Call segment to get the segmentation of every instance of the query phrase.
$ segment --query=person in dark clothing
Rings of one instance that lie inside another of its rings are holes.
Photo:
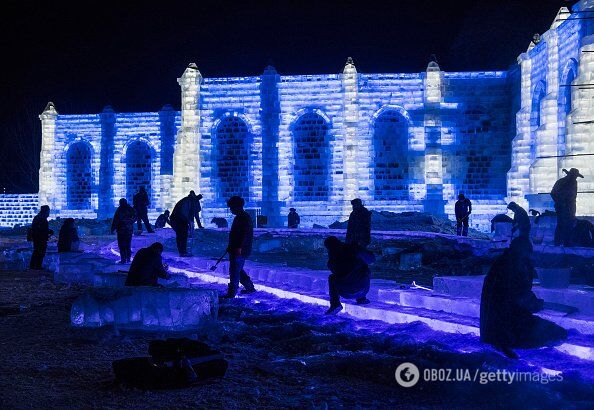
[[[577,246],[582,247],[594,247],[594,226],[589,220],[577,219],[573,230],[572,237],[572,243]]]
[[[136,213],[137,222],[138,230],[142,232],[142,223],[143,221],[149,233],[153,233],[154,231],[151,226],[148,217],[148,207],[150,204],[148,194],[144,187],[140,187],[138,192],[133,196],[133,206]]]
[[[365,248],[371,243],[371,212],[363,206],[361,199],[357,198],[351,201],[351,203],[353,210],[350,214],[348,221],[346,239],[346,244],[356,244],[364,248]]]
[[[328,251],[328,269],[332,272],[329,276],[329,285],[330,307],[325,314],[335,314],[343,309],[340,299],[341,296],[347,298],[356,299],[357,304],[366,304],[370,302],[366,297],[370,287],[370,271],[368,265],[374,262],[375,258],[373,254],[357,244],[346,244],[342,242],[334,236],[330,236],[325,240],[324,244]]]
[[[40,208],[40,212],[34,217],[31,228],[31,239],[33,243],[33,250],[30,261],[29,269],[41,270],[44,258],[46,253],[48,240],[55,232],[49,228],[47,217],[48,218],[50,214],[50,209],[48,205],[44,205]]]
[[[519,230],[519,237],[521,237],[529,239],[530,237],[531,223],[527,213],[524,209],[514,202],[510,202],[506,208],[514,212],[514,216],[512,226],[512,234],[517,230]]]
[[[300,223],[300,218],[295,208],[290,208],[290,211],[287,218],[288,218],[288,227],[294,229],[298,228]]]
[[[578,169],[572,167],[569,171],[563,169],[566,175],[558,180],[554,185],[550,194],[553,200],[557,218],[557,222],[554,239],[556,246],[571,246],[572,230],[575,224],[576,216],[577,184],[577,177],[583,178]]]
[[[491,220],[491,232],[495,232],[495,224],[501,222],[513,223],[513,219],[507,215],[505,214],[499,214],[495,215]]]
[[[171,225],[170,220],[169,221],[170,214],[169,210],[165,210],[165,212],[158,217],[155,223],[155,228],[159,229],[164,228],[167,224]]]
[[[469,221],[469,217],[472,212],[472,204],[470,200],[465,197],[463,193],[458,194],[458,199],[455,204],[455,211],[457,234],[459,236],[468,236]]]
[[[188,236],[192,221],[196,214],[195,208],[196,202],[196,196],[193,190],[189,195],[178,201],[173,210],[170,217],[170,224],[176,234],[176,242],[178,251],[180,256],[185,257],[191,256],[187,249]]]
[[[119,206],[116,210],[112,221],[111,230],[112,235],[117,230],[117,239],[120,252],[121,263],[128,263],[131,259],[131,243],[134,230],[134,224],[136,220],[136,213],[133,207],[130,206],[125,198],[121,198],[119,201]]]
[[[131,265],[126,279],[125,286],[158,286],[158,278],[169,279],[170,277],[167,271],[167,265],[164,265],[162,259],[163,245],[157,242],[148,247],[140,249],[136,254],[134,259]]]
[[[533,348],[542,346],[565,338],[567,334],[565,329],[532,314],[543,309],[544,301],[536,297],[532,291],[532,281],[534,274],[534,268],[531,261],[532,246],[527,237],[519,237],[512,240],[509,248],[495,260],[488,273],[483,284],[480,311],[480,335],[481,341],[491,344],[509,357],[518,357],[511,348]]]
[[[79,250],[79,246],[80,242],[76,226],[75,225],[75,220],[72,218],[66,218],[59,232],[59,237],[57,246],[58,248],[58,252],[76,252]]]
[[[250,278],[243,268],[246,260],[251,253],[253,240],[253,222],[249,214],[243,209],[244,205],[244,199],[238,196],[233,196],[226,202],[231,212],[235,215],[229,235],[229,240],[227,250],[229,257],[230,264],[229,269],[230,281],[226,295],[222,298],[233,298],[236,296],[240,282],[244,288],[240,294],[250,294],[256,291],[254,286]]]

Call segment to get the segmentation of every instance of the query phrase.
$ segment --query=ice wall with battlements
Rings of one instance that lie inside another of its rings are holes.
[[[581,183],[577,214],[594,215],[594,167],[591,162],[594,145],[594,87],[579,86],[591,84],[594,73],[594,44],[590,20],[580,18],[594,9],[593,2],[582,0],[570,12],[562,7],[549,31],[534,40],[508,71],[446,72],[432,61],[424,72],[372,74],[358,72],[350,57],[341,72],[333,74],[282,76],[271,65],[259,76],[224,78],[204,78],[195,64],[191,64],[178,80],[181,90],[181,112],[167,106],[157,113],[119,113],[108,107],[100,114],[66,115],[58,113],[51,103],[41,115],[43,139],[41,157],[39,204],[49,204],[57,216],[109,218],[120,197],[130,198],[141,185],[148,189],[153,213],[169,208],[191,189],[203,194],[203,218],[208,221],[215,216],[229,217],[224,201],[235,194],[245,197],[248,208],[268,217],[269,226],[283,226],[290,206],[298,209],[303,225],[324,224],[348,217],[351,198],[360,197],[370,209],[396,211],[423,211],[452,214],[456,195],[463,191],[474,203],[471,225],[484,228],[493,215],[504,212],[508,199],[540,209],[552,207],[547,194],[563,168],[578,167],[586,177]]]

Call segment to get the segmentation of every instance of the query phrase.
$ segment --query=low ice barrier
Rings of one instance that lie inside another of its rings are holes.
[[[123,288],[90,288],[73,303],[71,310],[71,324],[76,327],[101,327],[107,325],[115,325],[121,328],[143,330],[159,330],[182,331],[191,330],[205,325],[217,319],[218,307],[218,296],[216,291],[205,289],[164,288],[158,287],[127,287]]]

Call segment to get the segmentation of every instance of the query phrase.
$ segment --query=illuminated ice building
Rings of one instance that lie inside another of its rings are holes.
[[[107,107],[99,114],[71,115],[58,113],[50,102],[41,116],[43,136],[38,204],[50,204],[54,216],[110,217],[120,197],[130,198],[141,184],[150,192],[153,213],[168,208],[191,190],[204,194],[204,220],[227,215],[225,200],[232,195],[243,195],[249,207],[268,217],[268,226],[283,226],[290,206],[298,209],[304,226],[329,223],[348,216],[351,198],[360,197],[371,210],[420,211],[452,214],[456,195],[463,191],[475,204],[471,225],[482,226],[495,214],[505,212],[506,202],[512,200],[534,209],[552,208],[548,193],[564,168],[578,167],[586,179],[579,181],[578,215],[594,215],[594,19],[594,0],[577,2],[572,12],[562,7],[548,32],[536,37],[508,71],[476,72],[445,72],[432,61],[424,72],[372,74],[358,72],[350,58],[341,73],[282,76],[270,65],[259,77],[205,78],[192,63],[178,80],[181,90],[181,112],[166,106],[158,112],[120,113]]]

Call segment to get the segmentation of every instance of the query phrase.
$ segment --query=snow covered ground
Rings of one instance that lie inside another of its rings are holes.
[[[70,305],[86,288],[80,285],[54,284],[51,274],[19,271],[0,271],[0,336],[4,349],[0,362],[0,400],[6,408],[53,407],[168,407],[250,408],[261,407],[337,408],[454,407],[592,407],[594,403],[594,379],[591,362],[580,360],[549,348],[520,352],[521,360],[510,360],[479,341],[477,335],[439,333],[421,322],[394,324],[346,316],[329,317],[322,315],[326,307],[278,297],[262,291],[221,305],[218,323],[195,335],[223,352],[231,365],[224,380],[189,389],[165,392],[143,392],[121,388],[113,383],[111,361],[120,358],[145,355],[149,340],[166,334],[118,331],[108,327],[97,329],[77,329],[70,326]],[[415,363],[422,372],[441,369],[468,370],[471,374],[491,372],[528,372],[541,381],[507,382],[421,382],[408,390],[395,383],[395,369],[402,362]],[[114,257],[110,243],[114,237],[86,237],[85,249],[96,251],[102,247],[104,256]],[[147,235],[134,238],[134,250],[152,241],[154,237]],[[192,260],[180,261],[169,253],[165,256],[176,263],[177,269],[186,269]],[[224,266],[220,272],[221,284],[202,285],[222,292],[224,288]],[[207,254],[216,252],[209,243]],[[24,246],[13,240],[9,246]],[[263,270],[257,275],[271,275]]]

